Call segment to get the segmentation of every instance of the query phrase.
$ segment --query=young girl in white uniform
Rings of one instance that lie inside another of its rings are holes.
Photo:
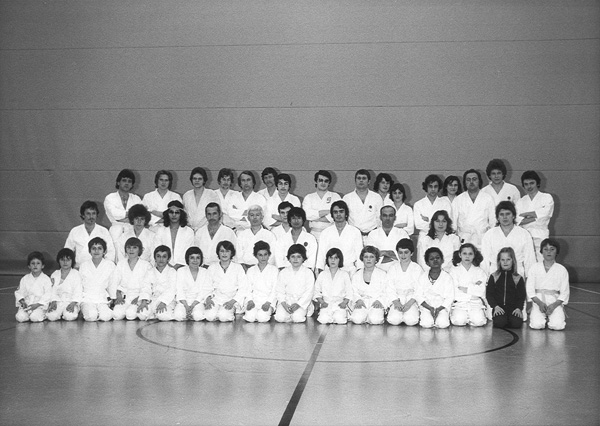
[[[34,251],[28,255],[27,262],[30,273],[21,278],[19,286],[15,292],[16,306],[18,309],[16,316],[17,322],[24,322],[28,321],[35,322],[44,322],[46,310],[51,298],[52,284],[50,279],[47,275],[43,273],[44,263],[44,258],[41,252]]]
[[[79,314],[80,309],[79,305],[82,301],[83,293],[80,272],[74,269],[76,255],[70,248],[64,248],[58,251],[56,259],[60,267],[51,275],[52,287],[52,296],[46,316],[49,321],[55,321],[61,319],[68,321],[76,320]]]
[[[382,324],[384,321],[384,307],[385,295],[386,273],[382,270],[376,267],[379,257],[379,251],[376,247],[370,246],[365,246],[360,253],[360,260],[364,263],[364,268],[359,269],[352,277],[353,296],[352,297],[352,312],[349,319],[355,324],[363,324],[367,322],[370,324]]]
[[[212,280],[207,270],[201,267],[203,260],[203,256],[201,251],[198,247],[194,246],[187,249],[185,253],[185,258],[187,265],[178,269],[176,275],[176,297],[177,303],[174,310],[174,319],[177,321],[183,321],[188,320],[201,321],[205,319],[206,303],[214,290]]]
[[[387,322],[392,325],[400,325],[403,321],[406,325],[413,326],[419,324],[419,305],[416,299],[416,289],[420,278],[423,273],[422,269],[417,263],[412,261],[411,258],[414,251],[414,243],[409,239],[403,239],[398,242],[396,246],[399,262],[395,262],[388,271],[386,277],[386,304],[389,308],[387,318]]]
[[[281,270],[279,274],[276,288],[277,308],[274,316],[276,321],[281,322],[295,322],[293,323],[305,322],[307,315],[311,316],[314,310],[312,303],[315,281],[313,272],[303,264],[307,257],[306,250],[301,244],[293,244],[288,250],[288,259],[291,265]]]
[[[110,321],[113,317],[113,313],[109,306],[109,301],[116,298],[116,289],[113,276],[116,266],[113,262],[104,258],[106,252],[107,244],[103,239],[96,237],[88,242],[88,246],[92,259],[82,263],[79,271],[81,275],[83,293],[83,297],[81,305],[81,311],[85,321]]]
[[[326,254],[326,263],[328,267],[319,274],[316,281],[314,299],[319,305],[320,309],[317,320],[320,324],[347,324],[347,307],[353,295],[352,284],[350,277],[347,271],[341,269],[343,266],[343,255],[340,249],[336,248],[331,248]]]
[[[271,250],[269,244],[263,241],[258,241],[254,246],[254,255],[257,259],[258,263],[248,269],[246,276],[248,283],[248,292],[246,298],[245,312],[243,319],[248,322],[257,322],[264,323],[270,320],[276,304],[276,294],[275,292],[279,271],[277,267],[269,263],[269,258],[271,255]]]
[[[450,274],[454,282],[454,292],[455,300],[452,306],[450,317],[451,323],[458,326],[463,326],[468,324],[472,326],[482,326],[487,323],[486,312],[487,307],[486,294],[486,283],[487,275],[479,266],[483,258],[481,254],[473,244],[466,243],[461,245],[459,250],[455,253],[453,261],[455,266],[450,270]]]

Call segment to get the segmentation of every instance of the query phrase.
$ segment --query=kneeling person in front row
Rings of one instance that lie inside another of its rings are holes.
[[[452,277],[446,272],[441,269],[443,262],[443,255],[440,249],[436,247],[431,247],[425,251],[425,260],[430,269],[428,273],[424,273],[419,280],[417,289],[416,298],[420,305],[420,325],[425,328],[446,328],[450,325],[449,314],[454,298],[454,285]]]
[[[253,252],[259,263],[253,266],[248,269],[246,277],[248,281],[248,293],[246,299],[246,311],[243,319],[248,322],[256,322],[265,323],[270,320],[276,304],[276,294],[275,292],[279,271],[277,267],[268,263],[271,255],[271,250],[270,245],[266,242],[261,240],[255,243]]]
[[[77,320],[80,310],[79,305],[82,299],[83,293],[80,274],[78,270],[74,269],[76,255],[70,248],[64,248],[58,251],[56,260],[60,268],[52,274],[51,278],[52,284],[52,297],[46,314],[48,321],[54,321],[62,319],[69,321]]]
[[[365,246],[360,253],[360,260],[364,263],[364,268],[359,269],[352,277],[353,296],[352,299],[352,312],[349,319],[355,324],[363,324],[367,322],[370,324],[382,324],[384,320],[384,310],[386,274],[383,270],[376,267],[379,257],[379,250],[373,246]]]
[[[208,301],[214,289],[211,277],[207,270],[201,267],[203,260],[203,255],[200,247],[192,246],[187,249],[185,253],[185,260],[188,266],[180,267],[176,273],[176,297],[177,303],[174,310],[174,319],[177,321],[183,321],[187,320],[200,321],[204,320]]]
[[[164,245],[159,245],[154,251],[154,256],[155,266],[152,270],[151,276],[152,292],[151,302],[147,311],[146,320],[155,319],[162,321],[170,321],[174,319],[174,310],[176,303],[176,270],[169,263],[171,256],[171,252],[170,248]]]
[[[314,300],[319,303],[320,309],[317,320],[320,324],[331,324],[329,323],[343,324],[347,324],[347,308],[353,294],[351,279],[347,271],[342,270],[343,264],[343,254],[339,248],[331,248],[326,254],[326,260],[327,268],[318,275],[316,282]]]
[[[112,261],[104,258],[107,248],[107,242],[99,237],[95,237],[88,242],[88,248],[91,255],[91,259],[83,262],[80,266],[79,272],[81,276],[83,291],[83,297],[81,305],[81,311],[85,321],[109,321],[113,319],[113,312],[109,306],[109,301],[116,298],[116,289],[113,276],[116,266]]]
[[[16,306],[19,308],[15,318],[19,322],[24,322],[28,321],[35,322],[42,322],[46,317],[45,313],[51,297],[52,285],[50,278],[43,273],[44,263],[44,258],[41,252],[35,251],[28,255],[27,262],[30,273],[21,278],[19,286],[15,292]]]
[[[394,325],[400,325],[403,321],[406,325],[413,326],[419,324],[419,305],[416,299],[416,291],[420,277],[424,274],[423,270],[419,264],[410,260],[414,251],[414,243],[408,238],[399,240],[396,246],[396,251],[398,255],[399,262],[395,262],[388,271],[387,275],[386,290],[387,303],[389,307],[387,318],[388,323]]]
[[[516,255],[512,247],[504,247],[499,252],[497,256],[497,270],[489,276],[486,292],[487,299],[489,304],[492,309],[493,319],[493,327],[498,328],[521,328],[523,324],[523,308],[525,304],[526,296],[525,282],[522,276],[518,274]]]
[[[274,317],[277,322],[292,322],[297,323],[306,321],[307,315],[312,315],[313,311],[312,299],[315,281],[313,272],[303,264],[307,257],[306,248],[299,244],[293,244],[288,250],[287,258],[291,265],[283,269],[279,273],[276,289],[277,307]]]

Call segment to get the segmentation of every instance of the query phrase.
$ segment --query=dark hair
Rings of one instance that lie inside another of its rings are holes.
[[[458,184],[458,190],[456,195],[462,194],[463,190],[461,181],[459,177],[454,175],[450,175],[444,180],[442,192],[443,195],[446,196],[448,195],[447,187],[453,182],[456,181]]]
[[[190,182],[193,182],[193,177],[195,174],[199,174],[203,177],[204,183],[205,186],[208,179],[207,173],[205,169],[201,167],[195,167],[191,170],[189,178]],[[224,170],[226,169],[221,169]]]
[[[172,253],[170,248],[168,246],[164,245],[159,245],[159,246],[155,248],[153,254],[153,258],[155,258],[158,252],[166,252],[168,255],[169,260],[172,256]]]
[[[160,170],[156,172],[154,180],[155,186],[156,187],[158,187],[158,181],[161,175],[166,175],[169,179],[169,183],[168,187],[169,191],[172,187],[173,183],[173,175],[170,171],[164,170]]]
[[[292,244],[289,248],[287,254],[288,261],[293,254],[300,254],[303,258],[304,262],[307,258],[307,254],[306,249],[302,244]]]
[[[151,220],[151,214],[143,204],[136,204],[130,208],[127,214],[128,219],[129,223],[133,225],[135,218],[140,217],[144,217],[146,226]]]
[[[281,173],[276,176],[276,183],[277,183],[281,180],[285,181],[286,182],[291,186],[291,177],[289,174],[285,173]]]
[[[318,176],[320,175],[325,177],[329,179],[329,180],[331,184],[332,178],[332,176],[330,172],[326,170],[319,170],[314,174],[314,178],[315,184],[318,180]]]
[[[556,239],[550,238],[546,238],[541,242],[540,247],[540,253],[542,253],[542,250],[548,245],[555,248],[556,250],[557,256],[560,252],[560,244]]]
[[[249,175],[251,177],[253,184],[253,189],[256,185],[256,178],[253,172],[248,170],[243,170],[239,175],[237,180],[238,182],[238,186],[241,187],[241,176],[245,174],[245,175]]]
[[[426,192],[428,192],[428,186],[433,183],[436,182],[438,183],[438,188],[441,189],[443,183],[441,179],[438,175],[432,174],[431,174],[427,176],[422,184],[422,189]]]
[[[80,215],[82,219],[86,210],[90,209],[95,211],[97,215],[99,214],[99,210],[98,206],[96,202],[89,200],[85,200],[87,201],[84,201],[80,208]]]
[[[396,252],[400,249],[406,249],[410,250],[411,253],[414,253],[414,245],[413,241],[409,238],[404,238],[400,240],[399,240],[397,244],[396,245]]]
[[[88,251],[91,251],[92,246],[95,245],[101,245],[105,253],[107,250],[107,242],[103,239],[100,237],[95,237],[88,241]]]
[[[460,254],[464,248],[471,248],[474,253],[474,258],[472,262],[474,266],[479,267],[482,261],[483,261],[483,257],[481,253],[476,246],[471,243],[463,243],[459,248],[459,249],[453,252],[453,257],[452,262],[454,266],[460,265],[461,261]]]
[[[427,265],[428,258],[432,253],[436,252],[440,255],[442,262],[444,261],[444,257],[442,252],[440,248],[436,247],[431,247],[426,250],[424,256],[425,262]]]
[[[452,228],[453,222],[446,210],[438,210],[433,214],[429,224],[429,230],[427,234],[432,240],[435,239],[435,227],[434,223],[439,216],[443,216],[447,223],[446,232],[446,236],[454,233],[453,226]]]
[[[205,207],[205,214],[208,208],[217,208],[219,212],[219,215],[223,214],[222,213],[221,207],[219,203],[213,202],[209,202]]]
[[[378,248],[374,246],[370,245],[366,245],[368,246],[363,247],[360,253],[359,259],[362,261],[365,254],[368,253],[374,254],[376,258],[376,262],[378,262],[380,257],[380,252]]]
[[[269,255],[273,254],[271,252],[270,245],[266,242],[262,240],[258,240],[254,245],[253,251],[253,255],[256,257],[259,251],[264,250],[266,250],[269,254]]]
[[[524,181],[527,180],[535,180],[536,182],[537,187],[539,188],[541,184],[541,179],[538,173],[532,170],[527,170],[529,171],[526,171],[522,174],[521,179],[522,185],[524,185]]]
[[[325,259],[326,263],[327,266],[331,266],[329,264],[329,257],[334,256],[332,255],[337,255],[339,262],[338,267],[341,268],[343,267],[343,262],[344,258],[343,253],[339,248],[335,247],[333,247],[327,251]]]
[[[174,206],[179,207],[180,211],[180,216],[179,223],[180,227],[184,227],[188,225],[188,220],[187,213],[185,212],[183,204],[179,200],[175,200],[168,203],[168,207],[163,213],[163,224],[166,228],[170,226],[171,222],[169,215],[169,211],[170,207]]]
[[[371,177],[371,175],[369,171],[365,169],[360,169],[356,171],[355,174],[354,178],[356,179],[359,175],[366,175],[369,181],[370,181]]]
[[[514,204],[512,201],[504,200],[498,203],[495,208],[495,213],[496,219],[498,219],[500,211],[502,210],[506,210],[510,211],[513,215],[514,216],[513,223],[516,218],[516,209]]]
[[[232,258],[236,255],[236,251],[235,247],[233,243],[227,240],[222,240],[217,244],[216,249],[216,253],[218,257],[219,253],[219,252],[221,248],[231,252],[231,258]]]
[[[27,265],[28,267],[32,260],[36,259],[41,261],[42,265],[45,265],[45,262],[44,257],[42,253],[38,251],[34,251],[30,253],[29,253],[27,257]]]
[[[491,173],[493,170],[497,170],[501,171],[504,180],[507,174],[507,169],[503,161],[499,159],[492,159],[488,164],[486,168],[486,173],[487,177],[491,179]]]
[[[139,253],[140,257],[143,252],[144,248],[142,243],[141,240],[135,237],[131,237],[126,240],[124,247],[126,251],[127,247],[138,247],[139,249]]]
[[[119,189],[119,182],[124,178],[128,178],[132,180],[132,185],[135,185],[135,176],[132,170],[128,169],[122,169],[117,176],[116,181],[115,188]]]
[[[270,174],[273,175],[274,178],[276,178],[278,174],[276,170],[274,168],[270,167],[266,167],[261,173],[261,178],[264,182],[264,177]]]
[[[376,192],[379,190],[379,186],[382,180],[386,180],[388,182],[393,186],[394,182],[390,174],[386,173],[379,173],[376,177],[374,184],[374,191]]]
[[[282,210],[287,208],[291,209],[295,206],[288,201],[283,201],[278,205],[277,210],[278,212]]]
[[[291,226],[291,218],[295,217],[299,217],[303,220],[303,225],[306,221],[306,213],[303,208],[297,207],[292,207],[289,211],[287,215],[287,221],[290,226]]]
[[[217,178],[217,182],[221,182],[220,181],[222,178],[227,176],[230,177],[231,182],[234,183],[234,174],[232,169],[227,168],[223,168],[219,170]]]
[[[406,198],[406,192],[404,186],[400,183],[394,183],[390,188],[389,192],[390,196],[390,197],[393,201],[392,196],[393,192],[397,191],[399,189],[402,194],[402,201],[405,202]]]
[[[348,220],[349,214],[349,210],[348,206],[346,202],[342,200],[338,200],[333,203],[332,204],[330,208],[330,214],[333,215],[333,211],[334,207],[337,207],[341,209],[344,209],[345,213],[345,217],[347,221]]]
[[[73,267],[74,266],[76,257],[74,251],[68,248],[63,248],[59,250],[57,254],[56,259],[57,264],[60,264],[60,260],[67,258],[71,260],[71,267]]]
[[[467,175],[473,173],[477,175],[478,179],[478,185],[480,189],[482,188],[483,184],[481,173],[477,170],[473,169],[468,169],[470,170],[465,171],[463,175],[463,185],[466,189],[467,185],[466,184],[466,179]]]
[[[198,254],[200,255],[200,265],[202,265],[204,261],[203,258],[203,254],[200,248],[196,246],[192,246],[187,249],[185,253],[185,260],[187,265],[189,265],[189,259],[191,255]]]

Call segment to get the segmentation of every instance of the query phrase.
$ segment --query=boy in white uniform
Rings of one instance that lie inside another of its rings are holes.
[[[16,306],[18,309],[16,316],[17,322],[24,322],[28,321],[35,322],[44,322],[46,310],[51,298],[52,286],[51,280],[47,275],[43,273],[44,263],[44,258],[41,252],[34,251],[28,255],[27,262],[30,273],[21,278],[19,286],[15,292]]]
[[[420,277],[423,273],[423,269],[415,262],[413,262],[411,258],[414,252],[414,243],[408,237],[399,241],[396,246],[399,261],[393,263],[387,273],[386,280],[386,303],[389,308],[387,318],[387,322],[392,325],[400,325],[403,321],[406,325],[413,326],[419,323],[419,305],[416,298],[416,291]]]
[[[269,244],[263,241],[258,241],[254,247],[254,254],[257,259],[258,263],[248,269],[246,277],[248,282],[248,291],[246,303],[246,311],[243,319],[249,322],[257,322],[264,323],[270,320],[276,305],[276,294],[275,292],[279,271],[277,267],[268,263],[271,252]]]
[[[76,255],[71,249],[63,248],[57,254],[56,260],[60,267],[51,275],[52,289],[52,297],[46,314],[48,321],[55,321],[61,319],[68,321],[76,320],[80,311],[79,305],[82,301],[83,293],[81,278],[79,271],[73,269]]]
[[[177,322],[186,320],[201,321],[205,319],[205,311],[207,307],[206,303],[214,288],[211,277],[207,270],[201,267],[203,260],[203,256],[201,251],[197,246],[192,246],[185,252],[185,257],[187,265],[178,269],[176,275],[176,297],[177,303],[174,310],[174,318]]]
[[[312,315],[314,308],[312,302],[315,281],[313,272],[302,263],[306,260],[306,249],[301,244],[293,244],[288,251],[288,259],[291,265],[280,271],[276,288],[277,307],[274,317],[277,322],[290,322],[297,323],[306,321],[306,317]]]
[[[353,295],[352,283],[348,272],[341,269],[343,266],[343,253],[337,248],[332,248],[326,254],[326,261],[328,268],[323,271],[317,278],[315,285],[315,289],[314,300],[318,303],[320,308],[317,321],[322,324],[328,324],[332,323],[341,324],[346,324],[348,315],[347,312],[348,305]]]
[[[138,315],[141,320],[157,319],[161,321],[170,321],[174,319],[174,314],[176,290],[176,270],[168,264],[171,256],[171,251],[167,246],[161,245],[154,250],[154,260],[155,266],[152,270],[150,281],[152,285],[152,291],[151,302],[146,310],[142,310]]]
[[[116,298],[116,288],[114,284],[113,274],[117,266],[111,261],[104,258],[106,252],[107,244],[103,239],[97,237],[89,241],[88,245],[92,258],[82,264],[79,271],[81,275],[83,291],[83,297],[81,305],[81,311],[85,321],[110,321],[113,317],[113,313],[109,306],[109,300]]]

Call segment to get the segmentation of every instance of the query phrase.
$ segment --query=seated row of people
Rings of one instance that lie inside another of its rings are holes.
[[[473,244],[463,244],[454,254],[454,266],[448,273],[442,269],[444,255],[438,247],[428,248],[424,254],[428,272],[411,260],[415,247],[410,239],[401,239],[395,248],[398,258],[386,272],[376,266],[381,254],[375,246],[365,246],[359,254],[364,266],[352,275],[344,269],[344,253],[338,248],[330,248],[326,255],[327,268],[315,279],[313,272],[304,265],[307,255],[304,245],[293,244],[286,255],[290,265],[280,270],[268,262],[272,253],[268,243],[259,240],[252,248],[258,263],[246,272],[240,264],[232,261],[236,253],[235,245],[228,241],[219,242],[216,249],[219,261],[203,269],[203,252],[195,245],[186,250],[185,265],[177,270],[168,265],[172,253],[167,246],[159,246],[154,251],[154,266],[140,258],[144,250],[143,243],[133,236],[125,244],[127,258],[116,264],[104,258],[108,244],[97,236],[89,244],[90,260],[84,262],[78,271],[73,268],[75,255],[70,249],[62,249],[56,257],[60,267],[50,278],[43,273],[44,259],[38,251],[29,255],[28,264],[31,273],[23,277],[15,295],[18,310],[17,321],[75,320],[81,312],[85,321],[134,319],[184,320],[233,321],[237,312],[247,321],[268,322],[272,316],[279,322],[302,322],[318,308],[318,322],[344,324],[349,320],[356,324],[402,324],[444,328],[453,325],[483,326],[491,316],[496,327],[521,327],[526,294],[533,304],[530,319],[530,328],[565,328],[564,304],[569,301],[568,273],[555,260],[560,248],[556,241],[547,238],[542,244],[543,261],[533,266],[526,286],[518,273],[515,252],[509,247],[501,249],[497,258],[497,270],[489,277],[479,266],[482,256]]]

